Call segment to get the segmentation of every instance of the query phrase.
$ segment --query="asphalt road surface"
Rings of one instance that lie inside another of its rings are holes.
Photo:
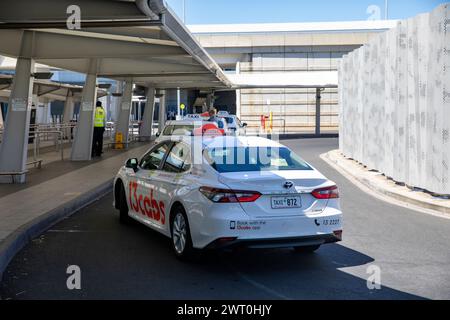
[[[319,158],[320,154],[337,147],[338,139],[307,139],[284,141],[329,178],[339,184],[345,223],[343,242],[324,246],[314,254],[296,254],[291,250],[266,250],[211,253],[194,263],[184,263],[177,260],[171,252],[169,240],[137,223],[130,226],[119,225],[117,212],[112,208],[112,194],[55,226],[29,245],[17,255],[5,273],[1,288],[2,299],[450,299],[450,221],[383,202],[361,191]],[[81,290],[68,290],[66,284],[67,277],[66,270],[69,265],[78,265],[81,269]],[[367,286],[368,270],[380,268],[382,289],[369,290]]]

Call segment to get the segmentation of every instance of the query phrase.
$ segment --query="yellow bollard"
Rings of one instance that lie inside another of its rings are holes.
[[[115,136],[115,149],[120,150],[124,149],[123,140],[123,134],[121,132],[117,132]]]

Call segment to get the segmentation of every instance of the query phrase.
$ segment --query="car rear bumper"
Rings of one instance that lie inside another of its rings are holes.
[[[230,211],[225,212],[222,210],[216,212],[212,210],[205,216],[196,223],[191,223],[191,231],[194,247],[198,249],[223,245],[228,246],[236,244],[248,244],[255,246],[262,244],[267,244],[267,247],[285,247],[301,245],[305,242],[307,243],[303,245],[314,245],[317,243],[335,242],[333,237],[335,232],[343,231],[343,226],[342,211],[328,207],[321,213],[315,215],[303,216],[281,217],[252,218],[244,213],[230,207]],[[307,241],[316,241],[312,244],[308,244]],[[233,241],[224,241],[229,238]],[[220,239],[219,244],[214,243]]]
[[[207,246],[206,249],[223,249],[240,247],[244,247],[254,249],[286,248],[291,247],[312,246],[338,242],[342,240],[342,234],[332,234],[286,238],[264,239],[255,239],[221,238],[217,239]]]

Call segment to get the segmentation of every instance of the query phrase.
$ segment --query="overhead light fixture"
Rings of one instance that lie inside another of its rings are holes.
[[[101,89],[110,89],[112,85],[113,84],[108,83],[104,83],[102,84],[98,84],[97,87]]]
[[[33,74],[34,78],[40,80],[49,80],[53,77],[54,73],[50,72],[37,72]]]

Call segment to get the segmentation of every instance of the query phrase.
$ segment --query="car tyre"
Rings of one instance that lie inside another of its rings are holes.
[[[177,206],[171,216],[171,241],[173,250],[177,258],[184,261],[192,260],[196,255],[196,251],[193,247],[189,224],[185,210],[181,206]]]
[[[129,210],[128,205],[126,200],[126,196],[124,188],[122,184],[120,184],[119,201],[119,217],[120,223],[126,225],[126,224],[130,224],[132,219],[129,215]]]
[[[297,253],[313,253],[318,250],[321,246],[322,245],[313,245],[311,246],[304,246],[294,247],[294,251]]]

